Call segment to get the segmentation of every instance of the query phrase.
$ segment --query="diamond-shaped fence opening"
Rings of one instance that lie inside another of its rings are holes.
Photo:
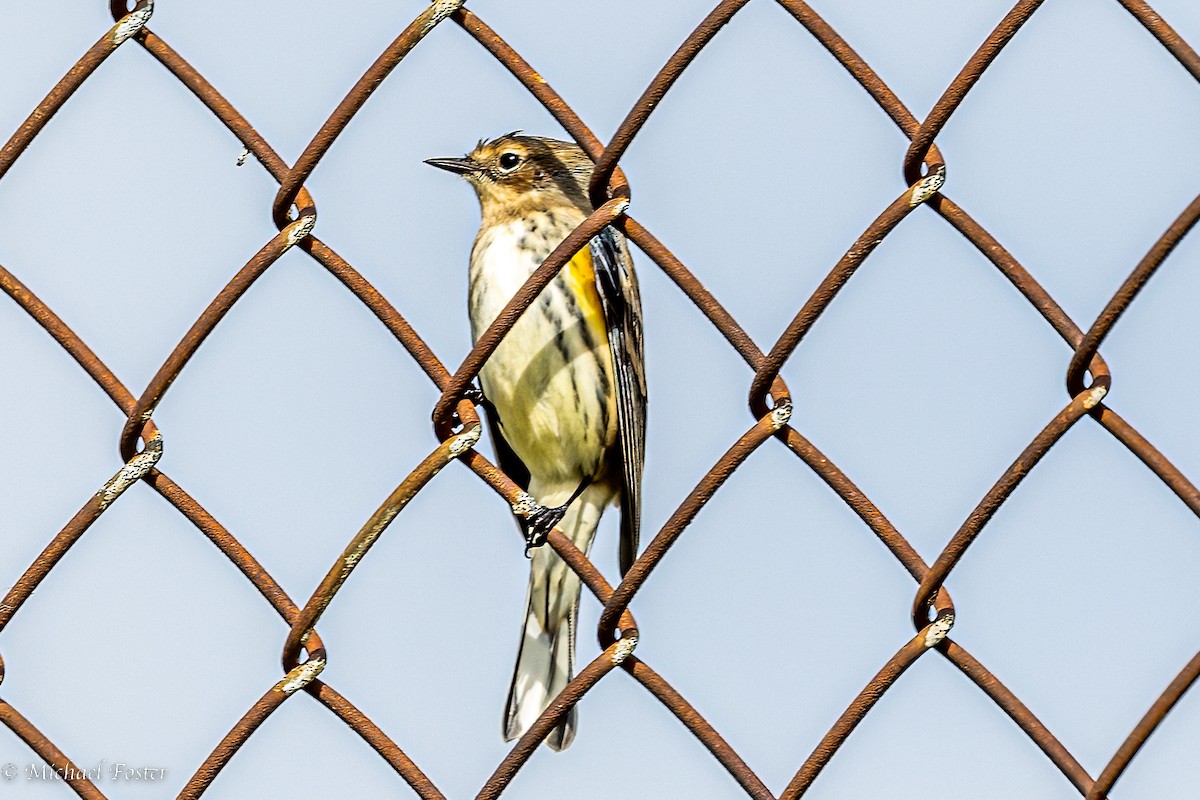
[[[1,553],[11,585],[0,606],[4,790],[119,797],[153,787],[185,798],[263,793],[279,773],[359,759],[342,780],[360,796],[406,784],[420,797],[513,795],[798,797],[856,790],[855,765],[908,761],[925,797],[946,789],[1106,798],[1119,781],[1163,793],[1194,784],[1178,756],[1197,741],[1180,701],[1200,673],[1194,614],[1196,428],[1191,413],[1195,283],[1166,277],[1193,253],[1195,147],[1183,145],[1200,55],[1141,0],[1057,7],[1030,0],[999,8],[969,60],[930,91],[958,30],[983,25],[985,11],[885,10],[877,20],[841,7],[822,15],[801,0],[725,0],[712,9],[614,7],[494,9],[438,0],[397,25],[397,9],[209,10],[185,27],[170,4],[112,2],[110,28],[88,17],[30,20],[31,74],[44,74],[90,30],[91,44],[30,114],[12,112],[10,99],[36,95],[10,60],[0,118],[19,120],[0,160],[0,286],[15,304],[0,320],[10,350],[2,513],[21,530]],[[521,490],[488,459],[478,412],[465,393],[512,318],[466,349],[462,286],[471,208],[456,186],[415,178],[423,147],[475,141],[464,121],[495,118],[505,106],[562,129],[596,160],[592,214],[525,284],[515,308],[523,309],[592,235],[612,224],[637,246],[647,301],[652,425],[643,552],[623,577],[601,544],[589,559],[556,530],[547,541],[583,579],[594,600],[582,618],[578,674],[523,738],[491,758],[506,671],[481,668],[510,657],[521,558],[509,516]],[[1070,76],[1109,74],[1094,99],[1055,114],[1032,80],[1056,57],[1076,57]],[[70,723],[71,719],[124,719],[123,749],[173,741],[195,763],[163,765],[113,751],[105,730]],[[936,102],[914,109],[827,20],[862,32],[865,56],[914,68],[892,86],[919,82]],[[537,746],[574,703],[588,715],[572,755],[544,756]],[[1061,127],[1105,160],[1076,185],[1070,153],[1051,139]],[[560,52],[565,97],[511,45]],[[123,463],[96,491],[99,441],[118,444]],[[157,177],[129,208],[105,207],[138,174]],[[1129,222],[1093,233],[1121,264],[1078,242],[1098,220]],[[1124,417],[1118,388],[1124,365],[1141,377]],[[105,417],[85,388],[75,362],[119,411]],[[978,218],[954,201],[958,158]],[[867,170],[887,147],[897,156],[884,179]],[[1042,129],[1054,164],[1028,144]],[[1161,106],[1165,125],[1136,127]],[[1144,71],[1109,65],[1147,58]],[[205,37],[226,31],[225,53]]]

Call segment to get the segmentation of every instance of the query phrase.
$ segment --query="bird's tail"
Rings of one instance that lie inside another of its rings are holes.
[[[504,734],[506,742],[517,739],[528,729],[573,677],[575,631],[581,587],[580,579],[548,545],[533,550],[525,621],[505,717]],[[585,554],[590,547],[601,513],[612,497],[612,491],[602,486],[593,486],[584,491],[569,509],[558,526]],[[564,750],[573,740],[577,722],[577,712],[574,706],[547,739],[547,744],[554,750]]]

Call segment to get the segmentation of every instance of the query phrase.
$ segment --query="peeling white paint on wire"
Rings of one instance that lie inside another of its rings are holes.
[[[455,437],[451,442],[449,448],[450,455],[456,457],[468,449],[472,447],[479,441],[481,434],[481,425],[477,424],[467,431]]]
[[[286,695],[290,695],[305,687],[321,673],[326,665],[326,660],[322,658],[314,658],[294,668],[274,688]]]
[[[1085,398],[1083,404],[1084,410],[1090,410],[1100,404],[1100,403],[1106,395],[1108,390],[1105,386],[1099,385],[1092,388]]]
[[[929,627],[924,638],[924,644],[926,648],[932,648],[944,640],[954,625],[954,614],[947,614],[933,622]]]
[[[637,634],[633,634],[619,640],[611,656],[613,665],[619,665],[629,657],[634,651],[638,643],[638,638]]]
[[[538,506],[534,497],[526,492],[521,492],[511,507],[514,514],[519,516],[526,517],[534,511]]]
[[[911,208],[925,202],[942,188],[945,182],[946,170],[944,165],[938,165],[931,173],[917,183],[911,193],[909,203]]]
[[[299,242],[309,235],[315,226],[316,218],[315,214],[308,214],[290,224],[286,230],[286,239],[289,247],[295,246]]]
[[[112,28],[112,36],[115,45],[119,46],[144,28],[153,14],[153,0],[148,0],[143,7],[135,9]]]
[[[143,451],[132,458],[109,480],[98,494],[99,502],[99,510],[103,511],[131,485],[142,478],[152,469],[162,456],[163,448],[161,433],[157,433],[147,442]]]
[[[793,404],[788,399],[772,410],[770,416],[773,430],[778,430],[789,422],[793,411]]]
[[[428,20],[422,29],[421,33],[422,37],[460,8],[463,4],[465,0],[436,0],[430,7],[431,12]]]

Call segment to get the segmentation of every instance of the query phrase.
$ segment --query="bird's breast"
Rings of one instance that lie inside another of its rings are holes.
[[[544,480],[577,481],[584,477],[598,477],[604,469],[605,455],[617,438],[612,359],[589,250],[586,246],[563,268],[519,318],[481,370],[482,389],[499,415],[503,436],[532,473]],[[469,306],[473,337],[478,340],[541,262],[583,218],[579,213],[511,221],[481,229],[471,256]]]

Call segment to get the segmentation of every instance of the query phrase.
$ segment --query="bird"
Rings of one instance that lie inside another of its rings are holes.
[[[503,738],[509,742],[523,735],[572,678],[581,580],[551,548],[538,546],[556,526],[584,553],[588,553],[603,511],[614,503],[621,508],[619,564],[624,575],[637,555],[645,442],[646,402],[642,312],[637,281],[624,234],[607,225],[559,271],[512,327],[480,369],[481,398],[500,467],[535,500],[534,512],[517,518],[531,554],[525,620],[503,722]],[[556,139],[525,135],[518,131],[479,143],[465,157],[428,159],[425,163],[464,177],[477,193],[482,221],[469,256],[468,309],[473,340],[477,341],[538,266],[593,210],[587,190],[595,164],[578,145]],[[574,740],[578,713],[574,706],[545,739],[552,750],[563,750]]]

